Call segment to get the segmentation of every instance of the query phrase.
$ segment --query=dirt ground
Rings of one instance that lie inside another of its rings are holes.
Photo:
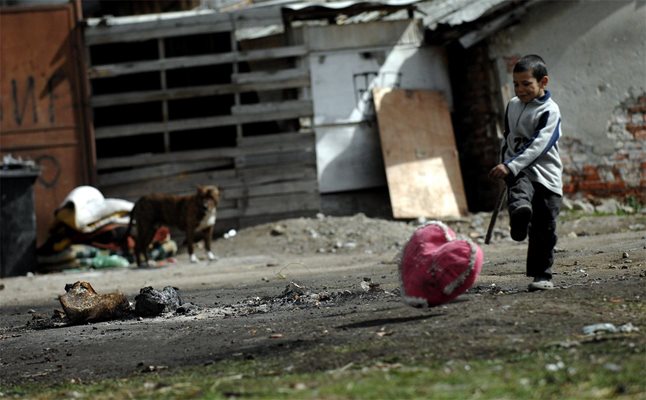
[[[0,385],[35,382],[54,383],[69,381],[84,382],[113,377],[125,377],[156,369],[167,370],[216,363],[221,360],[269,357],[284,360],[286,371],[324,371],[368,360],[412,363],[423,358],[444,361],[459,359],[492,358],[504,353],[529,351],[553,343],[569,343],[585,340],[582,328],[595,323],[630,324],[637,328],[615,342],[629,351],[644,351],[646,327],[644,304],[646,296],[646,214],[626,216],[564,216],[560,221],[554,280],[557,290],[528,293],[524,267],[526,244],[509,240],[505,216],[500,217],[492,244],[482,246],[485,256],[482,273],[472,288],[453,302],[429,309],[414,309],[400,302],[398,269],[394,258],[420,222],[396,222],[357,216],[292,219],[241,230],[233,238],[215,240],[216,262],[189,264],[186,254],[180,254],[177,263],[158,269],[137,270],[131,267],[111,270],[77,271],[0,279]],[[153,318],[133,318],[82,325],[52,325],[51,318],[66,284],[85,279],[100,293],[122,291],[132,303],[142,287],[151,286],[159,290],[168,285],[178,288],[183,301],[196,305],[185,314],[169,313]],[[445,222],[457,232],[481,243],[490,215],[483,213]],[[332,353],[324,351],[331,345],[357,344],[358,351]],[[361,343],[380,341],[380,346],[360,346]],[[370,280],[373,290],[366,289]]]

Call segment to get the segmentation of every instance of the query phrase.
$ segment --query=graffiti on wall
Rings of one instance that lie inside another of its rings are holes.
[[[0,96],[0,123],[9,122],[4,120],[9,117],[16,127],[30,127],[46,120],[51,125],[56,124],[56,99],[58,98],[55,92],[56,86],[64,80],[65,76],[59,71],[51,76],[45,84],[43,91],[37,95],[36,84],[36,80],[33,75],[27,76],[24,80],[14,79],[10,79],[10,87],[9,100],[4,96]],[[47,97],[47,110],[43,113],[46,115],[39,115],[39,108],[38,98]]]

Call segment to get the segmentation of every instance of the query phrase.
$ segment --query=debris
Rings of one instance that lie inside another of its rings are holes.
[[[270,339],[279,339],[284,337],[283,334],[279,333],[274,333],[270,335]]]
[[[153,365],[149,365],[140,371],[146,373],[153,372],[157,372],[163,370],[168,369],[168,366],[160,365],[157,366]]]
[[[281,296],[283,298],[288,298],[294,300],[298,299],[306,294],[306,288],[294,282],[290,282],[286,287]]]
[[[607,363],[603,365],[603,368],[612,372],[620,372],[622,369],[623,368],[619,365],[612,363]]]
[[[0,290],[4,290],[5,288],[5,284],[1,283],[0,284]]]
[[[639,328],[634,326],[631,322],[624,324],[619,327],[619,331],[623,333],[630,333],[639,331]]]
[[[185,315],[189,316],[198,314],[201,308],[197,305],[189,302],[188,303],[184,303],[177,308],[176,310],[176,314]]]
[[[551,363],[546,365],[546,369],[551,372],[555,372],[565,368],[565,364],[561,361],[556,362],[558,363]]]
[[[628,253],[627,252],[623,252],[622,257],[623,259],[627,259],[630,258]]]
[[[610,323],[600,323],[598,324],[594,324],[583,327],[583,333],[587,335],[592,335],[597,333],[598,332],[603,332],[616,333],[617,329],[615,325]]]
[[[282,225],[275,225],[271,230],[271,232],[270,232],[272,236],[281,236],[285,234],[286,232],[286,226]]]
[[[380,288],[380,284],[379,283],[375,283],[371,281],[371,278],[364,277],[360,285],[362,289],[366,292],[379,292],[384,290]]]
[[[121,318],[127,315],[131,312],[131,308],[128,299],[121,293],[98,294],[93,288],[89,282],[83,281],[78,281],[73,284],[68,284],[65,286],[66,294],[59,296],[59,300],[64,310],[65,314],[71,323],[80,323],[101,321]]]
[[[394,331],[387,331],[385,327],[383,327],[378,331],[376,332],[377,336],[382,337],[386,336],[390,336],[394,334]]]
[[[619,333],[617,332],[626,333],[630,333],[639,331],[639,328],[634,326],[632,323],[627,323],[622,325],[618,327],[611,323],[600,323],[583,327],[583,333],[587,335],[592,335],[600,332],[601,333],[607,332],[608,333]]]
[[[556,347],[567,348],[577,347],[581,345],[581,342],[573,340],[564,340],[566,341],[557,342],[552,344],[552,346]]]
[[[169,312],[177,310],[182,303],[176,287],[166,286],[160,292],[151,287],[145,287],[140,290],[140,294],[135,297],[135,312],[138,316],[147,317],[152,317],[157,316],[164,312]]]
[[[237,231],[235,229],[231,229],[223,235],[224,239],[229,239],[235,237],[237,235]]]
[[[90,258],[84,258],[80,260],[80,266],[90,266],[97,269],[107,268],[124,267],[129,267],[129,261],[124,257],[115,254],[111,255],[103,255],[99,254],[94,257]]]

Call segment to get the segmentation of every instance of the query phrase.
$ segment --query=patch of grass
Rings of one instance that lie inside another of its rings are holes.
[[[68,383],[49,387],[36,385],[0,388],[1,397],[23,397],[46,400],[68,398],[107,399],[314,399],[555,399],[646,399],[646,383],[643,378],[644,344],[642,336],[636,336],[634,341],[629,338],[585,342],[576,347],[566,348],[556,345],[525,353],[516,353],[493,360],[476,359],[441,362],[429,360],[416,365],[371,360],[360,365],[351,363],[337,369],[310,373],[294,371],[276,359],[223,361],[209,366],[185,368],[161,373],[142,374],[124,379],[115,379],[83,384]]]

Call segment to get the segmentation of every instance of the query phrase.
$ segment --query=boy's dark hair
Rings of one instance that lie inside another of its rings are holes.
[[[547,76],[547,69],[544,60],[540,56],[536,55],[526,55],[521,58],[515,65],[513,71],[515,73],[520,72],[531,71],[533,77],[539,82],[543,77]]]

